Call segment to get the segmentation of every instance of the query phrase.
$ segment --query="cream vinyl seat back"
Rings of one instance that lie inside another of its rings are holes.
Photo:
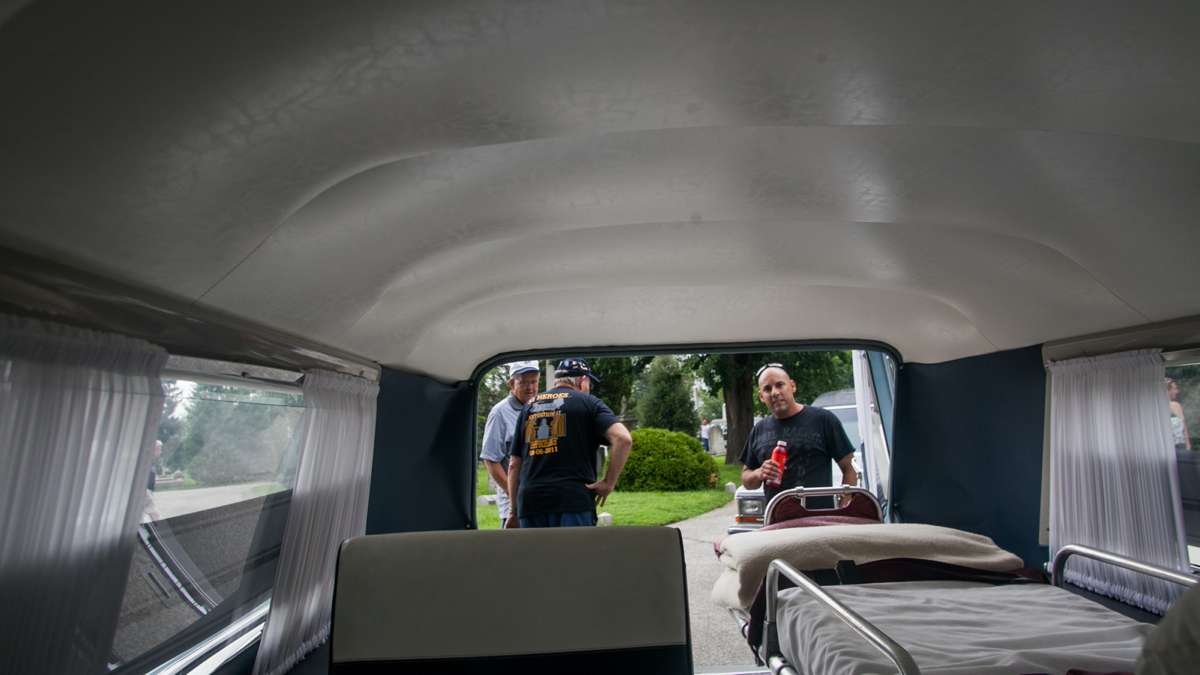
[[[629,527],[427,532],[364,536],[345,541],[339,554],[331,635],[331,674],[488,672],[495,673],[603,672],[608,673],[692,673],[692,664],[683,550],[678,529]]]

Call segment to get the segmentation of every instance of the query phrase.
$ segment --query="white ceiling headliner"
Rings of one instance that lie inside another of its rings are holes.
[[[8,101],[0,137],[0,243],[173,294],[395,366],[448,378],[466,377],[481,360],[503,351],[570,346],[837,338],[885,340],[911,361],[938,361],[1200,313],[1200,276],[1190,273],[1200,249],[1200,8],[1053,4],[887,3],[578,2],[336,3],[315,10],[288,3],[208,3],[194,10],[144,1],[127,17],[90,4],[68,10],[35,2],[0,28],[0,88]]]

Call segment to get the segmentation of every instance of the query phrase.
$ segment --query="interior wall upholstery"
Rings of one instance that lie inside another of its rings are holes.
[[[406,373],[385,368],[381,374],[375,444],[366,530],[367,534],[465,528],[474,526],[472,416],[475,389],[467,382],[446,384],[425,376]]]
[[[1030,568],[1046,561],[1046,548],[1037,543],[1042,472],[1045,388],[1047,382],[1039,345],[936,364],[906,363],[898,373],[893,469],[893,512],[903,521],[941,525],[984,534],[1021,557]]]

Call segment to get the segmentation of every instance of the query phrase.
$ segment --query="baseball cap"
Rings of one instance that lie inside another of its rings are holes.
[[[508,379],[509,379],[528,372],[539,372],[540,370],[537,361],[518,361],[508,365],[509,372]]]
[[[586,361],[580,358],[567,358],[558,363],[555,373],[555,377],[572,377],[586,375],[596,383],[600,383],[600,378],[595,375]]]

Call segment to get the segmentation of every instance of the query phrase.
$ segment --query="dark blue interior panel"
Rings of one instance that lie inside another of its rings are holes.
[[[428,377],[386,369],[381,374],[376,432],[366,530],[367,534],[447,529],[461,529],[474,526],[473,482],[474,476],[474,455],[472,447],[474,388],[465,382],[446,384]]]
[[[1045,548],[1038,545],[1046,378],[1040,345],[937,364],[906,364],[898,371],[893,470],[893,510],[903,522],[931,523],[986,534],[1000,546],[1022,557],[1028,567],[1046,561]]]

